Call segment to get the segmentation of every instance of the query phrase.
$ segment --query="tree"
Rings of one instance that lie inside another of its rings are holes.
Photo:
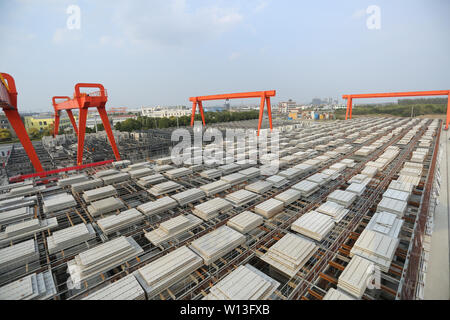
[[[41,134],[37,128],[30,128],[28,132],[29,136],[33,139],[40,138],[41,136]]]

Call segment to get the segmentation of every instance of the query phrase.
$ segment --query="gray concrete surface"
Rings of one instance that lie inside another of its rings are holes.
[[[427,271],[424,296],[425,300],[446,300],[450,299],[450,285],[449,280],[450,266],[449,243],[450,239],[449,235],[450,227],[449,184],[450,177],[449,172],[450,150],[449,131],[441,131],[441,138],[444,152],[441,162],[440,174],[441,172],[441,190],[439,198],[439,203],[435,210],[434,223],[434,229],[431,240],[431,251]]]

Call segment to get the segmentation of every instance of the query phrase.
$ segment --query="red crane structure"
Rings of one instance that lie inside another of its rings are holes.
[[[3,109],[4,112],[28,156],[36,172],[40,172],[44,171],[36,152],[28,135],[18,112],[17,105],[17,94],[14,78],[10,75],[6,73],[0,73],[0,105]]]
[[[71,99],[70,97],[66,96],[54,96],[52,99],[52,103],[55,110],[55,111],[54,131],[53,136],[54,136],[58,135],[59,129],[60,113],[61,111],[56,108],[57,103],[56,102],[57,99],[64,99],[67,101]],[[74,133],[78,135],[78,131],[74,116],[73,115],[72,110],[68,109],[66,109],[66,111],[68,115],[72,125],[74,129]]]
[[[94,83],[79,83],[75,85],[75,92],[73,98],[66,99],[67,97],[53,97],[53,105],[55,109],[55,130],[57,129],[56,121],[59,121],[59,112],[64,109],[68,112],[74,109],[79,109],[79,121],[77,134],[78,136],[77,161],[78,166],[82,164],[83,158],[84,143],[88,108],[97,108],[115,156],[116,160],[121,160],[108,118],[105,107],[107,100],[107,92],[103,85]],[[98,88],[99,91],[91,93],[81,93],[79,88]],[[67,100],[56,104],[55,99],[59,98],[65,99]],[[74,128],[77,128],[73,121]]]
[[[232,99],[255,98],[261,98],[260,107],[258,129],[258,137],[260,132],[263,117],[264,107],[267,103],[267,108],[269,120],[270,128],[272,131],[272,119],[270,97],[275,97],[276,93],[275,89],[270,91],[247,92],[241,93],[223,94],[204,96],[190,97],[189,100],[193,103],[191,121],[191,126],[193,126],[195,117],[196,109],[198,104],[202,120],[204,126],[206,126],[202,101],[221,100]]]
[[[347,100],[346,120],[352,118],[352,103],[353,99],[362,98],[376,98],[397,97],[401,97],[424,96],[439,96],[446,95],[448,98],[446,122],[445,130],[448,130],[449,125],[450,121],[450,90],[436,90],[434,91],[427,91],[405,92],[382,93],[364,94],[351,94],[343,95],[342,97]]]

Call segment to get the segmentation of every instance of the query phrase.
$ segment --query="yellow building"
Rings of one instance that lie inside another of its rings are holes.
[[[33,128],[34,128],[41,132],[47,129],[49,125],[53,125],[54,123],[54,117],[46,116],[25,116],[24,119],[24,124],[27,131],[28,132]],[[63,132],[68,128],[72,129],[72,126],[69,118],[67,117],[61,117],[60,119],[59,128],[59,132]],[[77,121],[77,117],[75,116],[74,115],[75,121]]]

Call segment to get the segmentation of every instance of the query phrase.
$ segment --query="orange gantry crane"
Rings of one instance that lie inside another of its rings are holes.
[[[113,150],[116,160],[121,160],[108,118],[105,107],[107,100],[107,92],[103,85],[94,83],[79,83],[75,85],[75,92],[73,98],[71,99],[67,97],[53,97],[53,104],[55,111],[55,132],[57,128],[56,122],[59,121],[59,112],[65,110],[69,113],[69,117],[71,117],[71,110],[78,109],[79,111],[79,118],[78,129],[76,129],[76,125],[74,119],[72,122],[73,114],[71,120],[78,137],[77,158],[77,165],[81,165],[83,160],[84,141],[88,108],[97,108],[99,114]],[[97,88],[100,90],[92,93],[84,93],[80,92],[80,88]],[[55,99],[64,99],[66,100],[56,104]]]
[[[382,93],[364,94],[351,94],[343,95],[343,99],[346,99],[347,101],[346,120],[352,118],[352,103],[353,99],[362,98],[375,98],[398,97],[402,97],[425,96],[447,96],[448,98],[447,110],[445,130],[448,130],[449,125],[450,121],[450,90],[436,90],[434,91],[427,91],[405,92]]]
[[[57,134],[58,136],[59,128],[60,114],[61,110],[57,110],[56,105],[57,105],[56,100],[63,99],[66,101],[70,100],[71,98],[67,96],[54,96],[52,99],[52,103],[55,110],[54,132],[53,134],[54,138]],[[74,129],[74,133],[78,135],[78,131],[74,116],[71,109],[66,109],[66,111],[68,115],[72,125]]]
[[[0,73],[0,105],[3,109],[4,112],[28,156],[36,172],[40,172],[44,171],[36,152],[28,135],[18,112],[17,105],[17,92],[14,79],[12,76],[6,73]]]
[[[267,103],[267,108],[269,120],[270,128],[272,131],[272,119],[270,97],[274,97],[276,94],[276,90],[271,90],[269,91],[247,92],[241,93],[223,94],[203,96],[191,97],[188,99],[193,103],[191,121],[191,126],[193,126],[195,117],[196,110],[197,104],[199,107],[199,111],[201,115],[202,121],[204,126],[206,126],[204,115],[203,105],[202,101],[221,100],[233,99],[254,98],[261,98],[260,107],[258,127],[258,137],[260,132],[263,117],[264,107]]]

